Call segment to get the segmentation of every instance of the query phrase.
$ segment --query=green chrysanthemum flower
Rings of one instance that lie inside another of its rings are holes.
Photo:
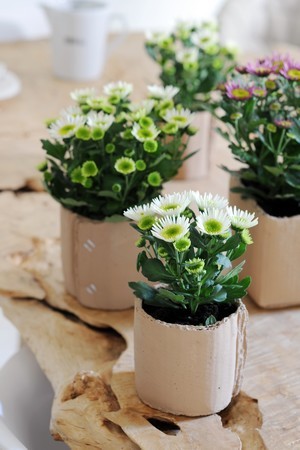
[[[92,179],[88,178],[84,178],[81,184],[86,188],[88,189],[92,187],[93,183]]]
[[[242,114],[238,112],[234,112],[236,113],[232,113],[230,116],[230,119],[233,120],[237,120],[241,118],[242,118]]]
[[[45,161],[41,162],[39,165],[38,163],[37,169],[38,171],[43,172],[46,170],[47,170],[47,161]]]
[[[47,172],[44,172],[44,179],[46,183],[51,181],[53,177],[53,176],[49,171],[45,171]]]
[[[276,133],[277,129],[277,128],[274,124],[270,123],[266,125],[266,127],[268,131],[272,133]]]
[[[272,90],[276,89],[277,86],[275,81],[271,80],[266,80],[265,85],[266,88]]]
[[[185,267],[186,271],[191,274],[199,274],[204,271],[205,261],[202,259],[198,258],[194,258],[187,261],[186,260]]]
[[[81,168],[79,167],[78,167],[74,169],[73,170],[70,175],[71,179],[71,181],[75,183],[79,183],[81,184],[83,182],[84,178],[82,174]]]
[[[91,135],[92,139],[96,141],[99,140],[103,139],[103,138],[105,134],[105,132],[100,128],[94,128],[92,131]]]
[[[122,175],[127,175],[131,173],[135,172],[136,168],[135,163],[133,159],[128,157],[120,157],[116,162],[114,166],[117,172],[124,174]]]
[[[124,155],[128,157],[130,157],[134,156],[135,152],[133,149],[127,149],[124,151]]]
[[[191,244],[191,242],[189,238],[188,237],[184,237],[178,240],[173,244],[175,248],[178,252],[182,252],[186,251],[190,248]]]
[[[136,163],[136,169],[139,171],[144,171],[146,168],[147,167],[145,161],[141,159],[139,160],[137,160]]]
[[[117,193],[121,192],[122,188],[120,184],[119,183],[115,183],[114,185],[113,183],[112,190],[113,192]]]
[[[154,224],[156,220],[154,216],[143,216],[138,222],[137,224],[140,229],[144,231],[149,230],[151,229]]]
[[[139,248],[143,248],[145,246],[146,242],[145,238],[142,236],[135,242],[135,246]]]
[[[157,151],[158,147],[158,145],[157,141],[152,140],[148,140],[143,143],[143,147],[146,152],[151,153],[155,153]]]
[[[166,250],[163,246],[159,246],[157,251],[159,256],[162,258],[166,258],[168,256],[168,252]]]
[[[105,113],[110,114],[114,114],[116,110],[115,106],[108,104],[103,104],[102,107],[102,109]]]
[[[162,127],[162,131],[166,134],[174,135],[175,134],[178,132],[178,126],[174,123],[168,123]]]
[[[249,245],[253,243],[253,241],[251,235],[249,231],[249,229],[243,229],[241,233],[241,237],[243,242],[247,245]]]
[[[112,143],[108,143],[107,145],[106,143],[105,149],[106,153],[111,154],[115,152],[115,145]]]
[[[93,177],[97,175],[99,170],[98,169],[98,168],[94,161],[86,161],[82,166],[81,172],[84,177]]]
[[[122,98],[118,95],[116,94],[112,94],[114,95],[111,95],[108,99],[109,102],[114,105],[120,103],[121,99]]]
[[[147,180],[150,186],[157,187],[161,185],[162,183],[162,179],[160,173],[157,171],[153,171],[155,172],[152,172],[148,175]]]
[[[195,127],[191,125],[187,127],[186,131],[189,136],[194,136],[198,131],[199,130]]]
[[[85,140],[85,141],[90,139],[91,137],[91,131],[88,127],[84,126],[80,126],[76,131],[75,135],[78,139]]]
[[[149,117],[142,117],[139,121],[139,125],[143,128],[147,128],[153,125],[154,124],[152,119]]]
[[[133,138],[132,134],[131,129],[126,129],[122,134],[121,132],[121,137],[126,140],[129,140]]]

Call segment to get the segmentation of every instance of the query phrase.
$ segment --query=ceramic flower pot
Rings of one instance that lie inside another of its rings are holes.
[[[207,175],[209,170],[211,137],[212,117],[210,113],[205,111],[196,113],[196,119],[194,120],[192,125],[196,127],[198,131],[195,135],[190,137],[187,148],[185,152],[185,156],[193,152],[198,151],[195,155],[185,161],[179,171],[175,179],[184,180],[182,179],[190,180],[203,178]]]
[[[300,244],[300,215],[289,217],[278,217],[272,216],[263,211],[253,199],[242,199],[239,194],[230,192],[230,201],[238,207],[255,213],[258,218],[258,226],[250,230],[254,243],[248,246],[245,256],[246,261],[243,270],[243,274],[251,276],[252,281],[248,289],[249,296],[260,306],[264,308],[281,308],[300,304],[300,280],[298,266],[299,266]],[[230,183],[231,187],[237,184],[234,178]]]
[[[62,258],[65,288],[72,295],[77,298],[80,303],[90,308],[113,310],[125,309],[134,306],[134,295],[128,286],[128,282],[136,279],[136,261],[139,251],[135,246],[136,234],[128,222],[111,223],[92,220],[73,213],[65,208],[61,208],[61,234]]]
[[[134,337],[135,341],[135,380],[137,393],[143,402],[157,409],[170,413],[190,416],[209,415],[222,410],[229,404],[233,396],[237,395],[240,390],[242,375],[246,352],[246,324],[248,315],[245,306],[240,302],[237,311],[214,325],[208,327],[171,324],[155,319],[144,311],[141,301],[137,299],[135,307]]]

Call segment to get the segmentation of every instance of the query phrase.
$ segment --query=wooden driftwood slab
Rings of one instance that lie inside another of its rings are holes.
[[[0,220],[0,242],[1,266],[7,275],[0,277],[0,291],[12,298],[1,298],[1,305],[8,318],[17,326],[25,342],[29,345],[54,388],[55,398],[52,411],[51,432],[55,439],[62,439],[73,449],[143,449],[147,450],[186,449],[266,449],[274,450],[299,449],[300,423],[299,415],[300,399],[300,381],[298,376],[300,369],[299,345],[300,333],[300,308],[277,311],[262,311],[248,301],[250,313],[249,334],[249,349],[242,392],[221,415],[198,418],[188,418],[162,413],[146,406],[138,399],[134,386],[132,311],[116,312],[95,311],[83,307],[73,298],[64,292],[60,259],[58,205],[46,194],[23,194],[1,193],[0,198],[0,209],[8,212],[4,220]]]

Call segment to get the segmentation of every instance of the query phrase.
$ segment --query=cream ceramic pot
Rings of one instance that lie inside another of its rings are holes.
[[[65,288],[72,295],[77,298],[79,302],[85,306],[92,308],[112,310],[126,309],[134,306],[134,296],[128,285],[128,281],[134,281],[141,278],[136,270],[136,261],[139,250],[134,244],[136,240],[136,233],[127,221],[123,222],[113,223],[92,220],[76,214],[64,208],[61,208],[61,236],[62,258]]]
[[[248,315],[245,307],[241,302],[236,312],[214,325],[207,327],[201,327],[172,324],[157,320],[152,317],[143,310],[141,301],[136,299],[134,325],[135,359],[135,380],[137,393],[142,401],[150,406],[163,411],[175,414],[191,416],[208,415],[221,411],[229,404],[233,396],[237,395],[240,390],[246,353],[246,324]]]

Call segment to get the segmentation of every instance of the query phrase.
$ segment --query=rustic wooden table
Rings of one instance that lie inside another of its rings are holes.
[[[121,449],[168,450],[201,449],[205,450],[266,449],[273,450],[300,449],[300,308],[272,311],[261,310],[247,299],[247,305],[250,312],[248,356],[242,392],[225,411],[217,415],[193,419],[161,413],[143,405],[135,395],[132,342],[132,311],[110,313],[88,310],[64,293],[60,261],[59,232],[59,206],[44,192],[35,165],[44,158],[39,140],[47,135],[42,121],[54,115],[69,103],[69,92],[78,87],[94,85],[99,88],[108,81],[125,80],[134,83],[137,98],[145,93],[145,86],[157,81],[157,67],[144,53],[142,35],[130,35],[114,55],[109,58],[103,76],[95,83],[76,83],[59,80],[52,76],[48,42],[5,44],[0,46],[0,57],[20,78],[23,84],[21,95],[0,103],[1,120],[0,131],[0,269],[0,305],[9,319],[15,324],[53,386],[55,393],[50,430],[55,439],[65,441],[71,449]],[[190,188],[228,195],[228,176],[216,166],[222,163],[233,165],[231,156],[224,142],[212,132],[211,169],[207,177],[197,181],[172,181],[165,187],[168,192]],[[174,423],[180,428],[174,432]],[[166,423],[163,432],[161,421]]]

